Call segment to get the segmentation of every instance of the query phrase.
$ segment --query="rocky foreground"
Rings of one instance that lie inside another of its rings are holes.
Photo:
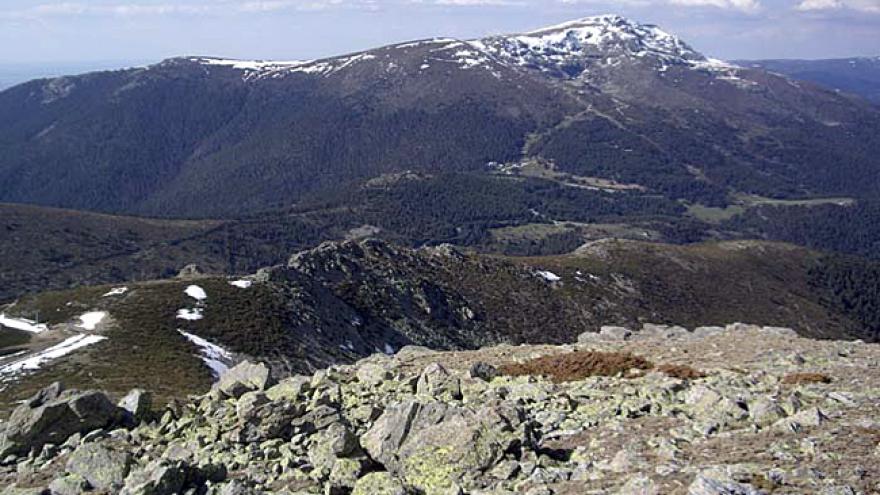
[[[244,362],[224,375],[209,394],[154,410],[148,394],[134,391],[115,405],[102,393],[65,390],[59,385],[49,387],[19,407],[4,425],[0,440],[0,483],[5,493],[242,494],[260,493],[345,494],[574,494],[597,493],[644,494],[867,494],[880,492],[880,346],[854,342],[815,341],[797,337],[792,330],[739,325],[694,330],[648,325],[638,332],[608,326],[599,334],[583,334],[577,344],[561,346],[501,346],[466,352],[438,352],[407,346],[394,356],[376,355],[349,366],[335,366],[310,377],[298,376],[275,382],[265,366]]]

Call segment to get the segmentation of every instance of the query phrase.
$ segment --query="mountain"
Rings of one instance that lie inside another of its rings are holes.
[[[757,69],[743,68],[707,58],[670,33],[616,16],[599,16],[522,34],[467,40],[437,39],[398,44],[325,60],[284,62],[237,61],[205,57],[174,58],[150,67],[34,81],[0,92],[0,200],[106,212],[175,217],[236,217],[270,209],[297,206],[317,198],[341,201],[341,192],[389,174],[517,173],[524,164],[540,163],[546,174],[564,174],[581,184],[601,183],[626,188],[633,194],[724,207],[740,192],[787,199],[829,196],[874,197],[880,180],[877,164],[880,110],[857,99]]]
[[[600,240],[566,256],[512,258],[478,254],[444,246],[412,250],[375,240],[329,243],[292,255],[287,263],[263,269],[252,275],[233,278],[196,274],[170,279],[52,291],[24,296],[0,312],[0,383],[5,407],[60,378],[73,387],[100,388],[120,394],[134,387],[147,388],[163,400],[205,390],[212,383],[212,373],[244,358],[265,362],[279,375],[300,373],[415,344],[440,349],[470,349],[501,343],[564,343],[606,324],[679,323],[690,327],[745,320],[795,328],[801,335],[818,338],[879,340],[880,323],[874,309],[880,296],[880,265],[829,257],[791,245],[745,241],[676,246],[630,241]]]
[[[736,62],[744,66],[756,68],[786,75],[794,79],[813,82],[837,90],[861,96],[876,103],[880,103],[880,57],[860,57],[854,58],[814,60],[757,60]]]

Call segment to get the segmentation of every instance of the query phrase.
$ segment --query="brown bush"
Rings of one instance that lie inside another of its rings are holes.
[[[626,353],[583,351],[545,356],[521,363],[511,363],[503,365],[499,368],[501,373],[510,376],[544,376],[557,383],[580,380],[592,376],[614,376],[625,373],[632,369],[647,370],[653,368],[653,364],[641,357]]]
[[[819,373],[796,373],[787,375],[782,379],[782,383],[785,384],[799,385],[804,384],[813,384],[817,383],[828,384],[833,381],[831,377],[825,374]]]
[[[695,379],[704,378],[708,375],[687,365],[664,364],[657,367],[657,370],[671,377],[681,379]]]

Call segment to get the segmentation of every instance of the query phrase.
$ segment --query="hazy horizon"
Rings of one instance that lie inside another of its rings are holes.
[[[618,13],[640,22],[656,24],[677,35],[707,55],[723,59],[830,58],[880,55],[880,0],[625,0],[613,2],[598,0],[191,0],[173,3],[160,0],[111,0],[96,2],[29,0],[7,0],[0,9],[0,65],[96,65],[95,61],[121,63],[156,61],[175,56],[206,55],[248,59],[313,59],[366,49],[391,43],[438,36],[469,38],[524,31],[590,15]]]

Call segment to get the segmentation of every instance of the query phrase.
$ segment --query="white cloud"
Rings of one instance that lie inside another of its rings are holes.
[[[525,2],[513,0],[436,0],[432,3],[439,5],[464,6],[520,6],[525,5]]]
[[[760,0],[619,0],[613,3],[601,0],[557,0],[559,3],[568,4],[617,5],[631,7],[662,7],[666,6],[689,7],[705,7],[744,12],[751,13],[758,12],[762,7]]]
[[[837,10],[854,10],[860,12],[880,13],[880,0],[803,0],[796,6],[797,10],[806,11]]]
[[[816,10],[837,9],[843,7],[843,3],[839,0],[804,0],[797,5],[796,9],[805,11]]]
[[[759,0],[669,0],[670,3],[674,5],[694,7],[714,7],[722,9],[737,10],[745,12],[753,12],[758,11],[761,7]]]
[[[802,0],[796,7],[797,10],[804,11],[818,11],[841,10],[852,10],[861,12],[876,13],[880,13],[880,0]]]
[[[366,10],[374,10],[378,4],[378,0],[219,0],[215,1],[201,0],[189,2],[165,3],[133,0],[119,3],[77,2],[43,3],[31,7],[8,10],[0,10],[0,18],[32,18],[95,15],[128,17],[139,16],[156,16],[176,14],[187,14],[191,15],[208,14],[253,13],[270,12],[283,10],[304,11],[316,11],[339,7],[350,7]]]

